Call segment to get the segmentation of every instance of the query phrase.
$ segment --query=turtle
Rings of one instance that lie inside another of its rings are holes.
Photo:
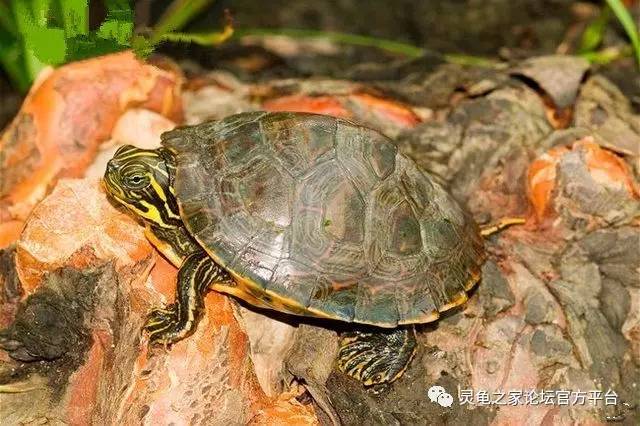
[[[166,258],[179,268],[175,303],[151,310],[144,326],[151,343],[170,345],[193,333],[203,307],[204,294],[210,290],[221,292],[254,306],[279,311],[286,314],[342,322],[337,360],[339,369],[368,386],[389,384],[403,374],[417,350],[415,325],[436,321],[441,313],[465,302],[471,289],[479,281],[486,256],[480,228],[465,209],[426,172],[401,153],[390,139],[377,131],[342,118],[309,113],[255,111],[190,126],[182,126],[162,134],[160,149],[143,149],[128,145],[120,147],[108,163],[103,181],[110,198],[127,208],[144,223],[146,237]]]

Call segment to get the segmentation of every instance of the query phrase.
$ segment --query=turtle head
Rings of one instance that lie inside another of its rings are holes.
[[[163,148],[152,150],[141,149],[130,145],[125,145],[117,150],[112,159],[108,162],[104,177],[105,187],[109,195],[119,203],[125,206],[139,217],[160,227],[169,228],[182,225],[172,187],[173,157],[169,151]]]

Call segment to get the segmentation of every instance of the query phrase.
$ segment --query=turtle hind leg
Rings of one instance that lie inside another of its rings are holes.
[[[379,329],[375,331],[353,331],[342,333],[340,339],[340,346],[338,356],[338,367],[346,374],[360,381],[366,386],[379,385],[392,382],[403,374],[415,354],[417,344],[415,334],[415,330],[412,326],[393,329]]]

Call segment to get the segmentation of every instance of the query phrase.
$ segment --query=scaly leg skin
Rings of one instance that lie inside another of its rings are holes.
[[[400,377],[404,373],[415,353],[417,344],[415,334],[415,330],[412,326],[393,329],[380,329],[373,332],[354,331],[343,333],[340,337],[340,346],[338,356],[338,367],[346,374],[362,382],[365,386],[384,385],[392,382]]]
[[[186,256],[178,272],[176,302],[165,307],[152,310],[148,317],[144,328],[149,334],[150,343],[169,345],[188,336],[195,330],[195,326],[203,307],[204,295],[212,284],[231,281],[232,279],[228,273],[214,262],[203,250],[198,250]]]

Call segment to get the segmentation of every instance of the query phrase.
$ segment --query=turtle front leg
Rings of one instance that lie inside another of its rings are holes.
[[[340,339],[340,346],[338,356],[338,367],[346,374],[362,382],[365,386],[380,385],[393,382],[403,374],[415,354],[417,344],[414,327],[403,327],[394,329],[379,329],[372,332],[354,331],[341,334]]]
[[[171,344],[184,338],[193,332],[203,307],[204,294],[213,283],[226,282],[232,280],[229,274],[212,260],[203,250],[198,250],[186,256],[179,270],[177,280],[177,289],[175,303],[169,305],[164,308],[151,310],[144,328],[149,334],[150,343]]]

